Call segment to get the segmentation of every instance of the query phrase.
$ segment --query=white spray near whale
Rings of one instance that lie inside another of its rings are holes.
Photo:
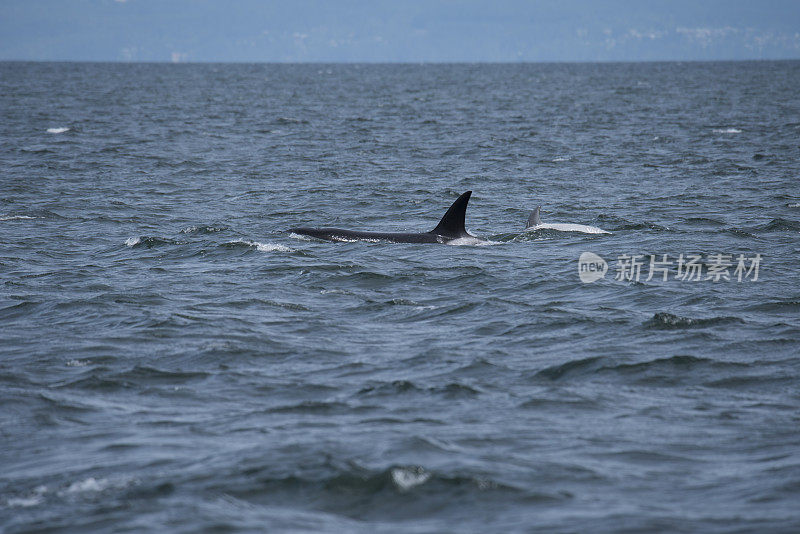
[[[540,210],[541,206],[538,206],[531,214],[527,222],[526,231],[532,231],[546,229],[567,232],[578,232],[592,234],[610,234],[610,232],[597,227],[574,223],[543,223],[540,218]]]

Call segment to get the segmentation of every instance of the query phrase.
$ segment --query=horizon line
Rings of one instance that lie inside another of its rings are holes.
[[[0,63],[71,63],[94,64],[122,64],[139,65],[152,64],[183,65],[224,64],[257,65],[261,64],[268,65],[504,65],[545,64],[625,64],[648,63],[687,63],[782,62],[800,61],[800,56],[789,58],[749,58],[745,59],[737,58],[707,59],[647,59],[627,60],[621,59],[607,60],[601,59],[593,60],[457,60],[381,61],[364,60],[342,61],[276,60],[251,61],[245,60],[199,60],[195,61],[189,60],[174,61],[168,60],[145,60],[139,61],[119,60],[55,59],[8,59],[0,58]]]

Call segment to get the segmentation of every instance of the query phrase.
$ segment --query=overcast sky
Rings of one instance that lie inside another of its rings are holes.
[[[441,0],[0,0],[0,60],[24,60],[288,62],[589,61],[765,59],[800,58],[800,0]]]

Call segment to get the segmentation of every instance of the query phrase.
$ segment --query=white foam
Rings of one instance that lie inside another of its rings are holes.
[[[42,218],[40,217],[29,216],[21,215],[14,215],[12,216],[0,216],[0,221],[16,220],[33,219]]]
[[[64,133],[70,130],[70,128],[66,127],[57,127],[55,128],[49,128],[48,127],[47,132],[53,134],[57,134]]]
[[[792,208],[796,208],[800,207],[800,203],[794,203],[792,204],[787,204],[787,207]]]
[[[72,483],[65,491],[65,493],[70,494],[89,492],[97,492],[102,491],[109,486],[109,480],[102,478],[98,480],[93,477],[90,477],[84,480]]]
[[[488,241],[473,237],[464,237],[451,240],[445,243],[449,245],[460,246],[485,246],[495,244],[500,244],[497,242]]]
[[[587,225],[570,223],[541,223],[541,224],[526,228],[526,231],[533,231],[543,229],[548,229],[566,232],[576,232],[592,234],[609,234],[611,233],[600,228]]]
[[[307,241],[310,241],[311,239],[310,237],[302,234],[298,234],[293,232],[291,232],[289,236],[291,238]]]
[[[735,128],[730,127],[732,128],[718,129],[713,129],[713,132],[716,133],[731,134],[735,134],[742,133],[742,130]]]
[[[125,245],[129,247],[132,247],[140,243],[141,241],[140,237],[130,237],[125,241]]]
[[[82,360],[73,359],[66,362],[66,366],[73,367],[83,367],[88,365],[88,361]]]
[[[362,242],[375,243],[379,243],[392,242],[389,240],[374,238],[347,238],[340,236],[333,235],[330,239],[340,242],[351,243]]]
[[[255,242],[255,244],[258,251],[265,252],[277,251],[280,252],[291,252],[295,249],[282,245],[269,243],[264,244]]]
[[[38,495],[34,496],[28,497],[8,498],[7,502],[8,507],[30,507],[39,504],[43,501],[43,497]]]
[[[569,161],[570,159],[571,158],[567,157],[560,156],[553,159],[552,162],[560,162]]]
[[[401,491],[407,491],[414,487],[422,484],[429,480],[431,475],[421,468],[413,468],[404,467],[400,468],[393,468],[391,471],[392,480]]]
[[[229,243],[242,243],[255,248],[261,252],[271,252],[275,251],[280,252],[294,252],[294,249],[287,246],[278,244],[270,243],[263,243],[241,239],[236,240]]]

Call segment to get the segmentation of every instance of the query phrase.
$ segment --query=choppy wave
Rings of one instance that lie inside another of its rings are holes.
[[[208,378],[209,374],[205,372],[198,372],[178,369],[172,370],[156,368],[143,365],[138,365],[130,369],[113,373],[102,367],[90,369],[71,380],[59,385],[59,389],[72,389],[76,388],[84,390],[107,391],[115,391],[128,389],[135,386],[149,387],[166,386],[174,387],[192,382],[198,382]],[[155,327],[160,325],[151,325]]]
[[[401,467],[392,468],[390,472],[393,484],[401,491],[408,491],[415,487],[425,483],[431,478],[431,474],[418,466],[405,466]]]
[[[213,234],[227,231],[228,227],[224,225],[193,225],[184,228],[180,230],[180,233],[185,234]]]
[[[280,117],[275,120],[275,124],[284,125],[302,125],[309,124],[309,120],[295,118],[291,117]]]
[[[800,297],[789,297],[784,299],[774,300],[770,299],[765,302],[755,303],[749,306],[748,309],[756,311],[775,312],[780,313],[790,311],[788,312],[800,311]]]
[[[23,220],[39,219],[58,220],[65,219],[60,215],[52,211],[45,209],[25,209],[27,210],[12,211],[6,214],[0,215],[0,221]]]
[[[614,228],[615,231],[634,230],[643,230],[666,231],[670,231],[670,228],[665,226],[650,222],[642,222],[640,223],[634,223],[624,224],[620,226]]]
[[[236,240],[227,242],[226,245],[233,246],[243,246],[256,249],[261,252],[295,252],[295,249],[284,245],[272,243],[263,243],[255,241],[247,240],[241,238]]]
[[[6,506],[10,508],[25,508],[35,506],[44,502],[46,494],[50,491],[46,485],[39,485],[31,491],[19,495],[7,497],[5,501]]]
[[[747,364],[726,362],[713,359],[686,355],[677,355],[669,357],[659,358],[645,361],[605,366],[599,369],[599,373],[612,373],[618,376],[636,380],[637,383],[644,383],[663,386],[668,386],[680,383],[707,384],[720,376],[733,374],[739,376],[752,371],[752,367]]]
[[[92,492],[99,492],[104,490],[109,487],[109,480],[104,478],[98,479],[90,477],[83,480],[77,481],[69,485],[63,492],[66,494],[72,494]]]
[[[591,357],[570,361],[563,364],[548,367],[537,372],[535,376],[554,380],[558,380],[568,375],[572,375],[576,373],[582,374],[597,369],[602,365],[603,359],[600,357]]]
[[[685,219],[687,223],[694,225],[703,226],[709,225],[714,226],[722,226],[725,224],[724,220],[719,219],[710,217],[689,217]]]
[[[732,227],[726,228],[719,230],[719,232],[739,237],[748,238],[756,238],[756,235],[749,232],[739,228]]]
[[[404,504],[413,505],[407,499],[416,497],[414,507],[420,510],[433,509],[443,505],[455,497],[485,500],[521,499],[529,503],[566,501],[572,498],[571,493],[555,490],[551,492],[526,490],[484,476],[455,473],[445,473],[412,464],[396,465],[383,469],[369,469],[353,464],[339,468],[327,468],[321,475],[315,476],[311,473],[281,477],[263,473],[261,469],[249,469],[250,476],[237,488],[224,488],[241,499],[259,501],[266,495],[291,497],[302,495],[318,503],[324,509],[329,509],[345,516],[364,517],[364,510],[370,508],[382,515],[392,509]],[[408,515],[398,509],[399,515]]]
[[[358,392],[358,396],[387,395],[393,395],[407,393],[411,393],[444,395],[448,397],[470,396],[479,395],[479,391],[465,384],[457,383],[450,383],[442,386],[428,387],[422,387],[417,385],[411,381],[405,380],[396,380],[389,383],[382,383],[370,385],[363,388]]]
[[[742,130],[736,128],[731,127],[727,128],[719,128],[711,130],[715,133],[730,134],[735,134],[742,133]]]
[[[60,486],[40,485],[29,491],[16,495],[8,496],[5,500],[5,506],[9,508],[26,508],[38,506],[44,504],[49,500],[56,500],[73,503],[76,498],[83,498],[109,490],[120,491],[136,483],[134,479],[125,477],[114,479],[104,477],[98,478],[90,476]],[[0,501],[0,510],[2,506],[3,501]]]
[[[20,220],[33,219],[37,219],[42,217],[29,216],[25,215],[24,215],[0,215],[0,221]]]
[[[777,218],[772,220],[768,223],[759,227],[758,230],[765,232],[794,231],[800,231],[800,222],[781,218]]]
[[[549,382],[608,381],[620,382],[630,385],[644,385],[650,387],[673,387],[678,384],[739,389],[770,383],[774,384],[784,381],[779,373],[767,372],[749,363],[723,361],[715,359],[688,355],[677,355],[640,361],[628,361],[616,362],[612,358],[598,357],[583,358],[544,368],[532,376],[536,379],[544,379]],[[539,397],[523,403],[522,408],[571,410],[575,408],[594,411],[603,409],[602,399],[589,399],[581,397],[577,399]]]
[[[179,244],[179,242],[173,239],[151,236],[135,236],[128,238],[125,242],[126,247],[143,247],[150,248],[162,246]]]
[[[644,326],[657,329],[677,329],[710,327],[719,325],[734,324],[741,324],[745,322],[742,319],[734,316],[716,317],[696,319],[684,317],[664,312],[660,312],[655,314],[652,318],[645,322]]]
[[[47,131],[48,133],[55,134],[66,133],[64,132],[70,131],[70,128],[66,127],[55,127],[51,128],[48,128]]]

